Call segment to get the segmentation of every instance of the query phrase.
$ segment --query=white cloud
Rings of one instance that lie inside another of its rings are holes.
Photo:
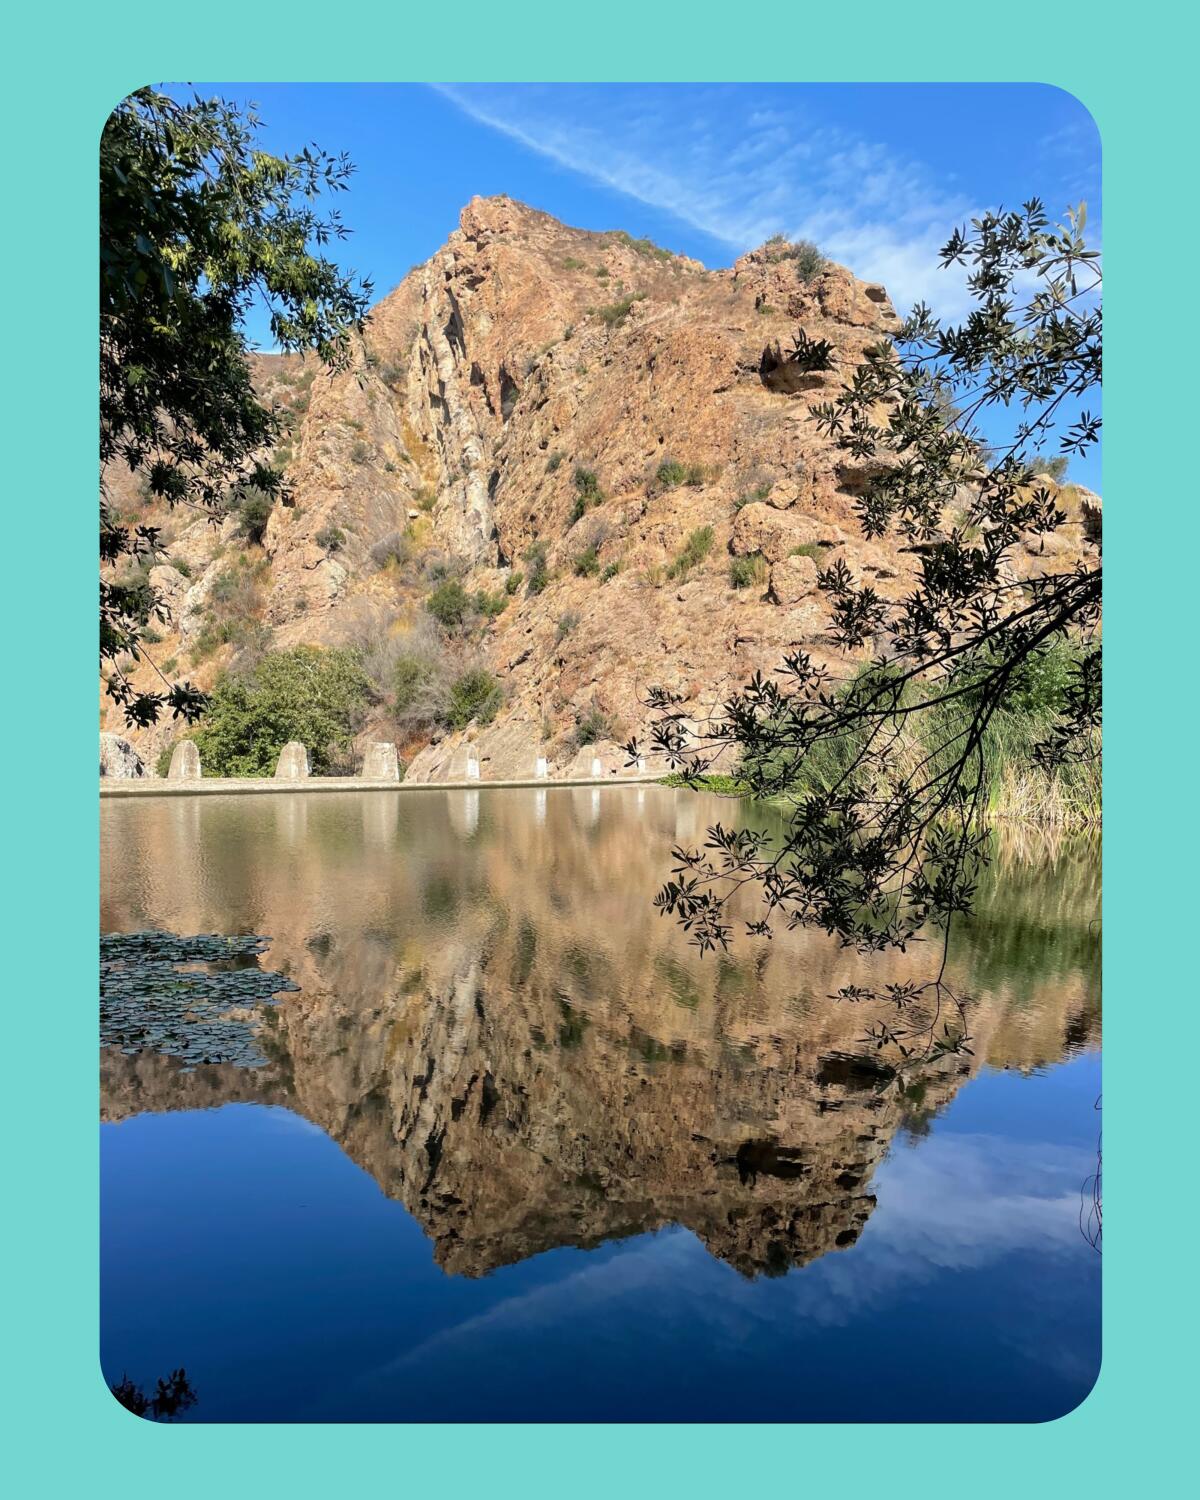
[[[865,279],[883,281],[900,311],[923,299],[944,315],[957,316],[968,305],[962,274],[938,269],[937,253],[952,227],[978,211],[965,197],[934,184],[925,168],[877,143],[807,117],[800,105],[786,114],[746,102],[745,92],[725,87],[693,90],[495,85],[438,85],[438,91],[471,118],[556,163],[635,200],[668,212],[739,254],[777,233],[810,240]]]

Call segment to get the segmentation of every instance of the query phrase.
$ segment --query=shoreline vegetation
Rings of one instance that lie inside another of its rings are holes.
[[[1029,658],[1013,682],[1003,705],[992,715],[980,744],[980,818],[1071,831],[1100,825],[1102,778],[1098,733],[1087,757],[1046,765],[1037,754],[1062,720],[1079,654],[1074,642],[1060,639]],[[763,764],[728,773],[690,777],[675,772],[664,778],[666,785],[748,797],[788,808],[815,794],[826,793],[845,778],[861,748],[855,735],[847,733],[817,745],[793,767]],[[939,761],[950,756],[970,725],[970,674],[983,669],[979,663],[963,668],[958,683],[969,690],[960,700],[896,719],[895,773],[901,777],[924,765],[936,770]],[[844,697],[888,672],[887,665],[866,666],[841,690]],[[910,707],[920,690],[933,697],[932,688],[907,690],[898,707]]]

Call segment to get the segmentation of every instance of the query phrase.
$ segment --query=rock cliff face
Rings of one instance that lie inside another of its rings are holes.
[[[205,686],[235,649],[203,642],[215,599],[240,554],[247,605],[276,646],[339,641],[350,627],[388,633],[414,621],[439,570],[458,569],[468,591],[483,590],[506,607],[483,628],[482,649],[507,695],[496,720],[429,746],[405,745],[415,779],[443,777],[462,739],[476,740],[482,776],[529,775],[539,754],[560,774],[577,753],[576,724],[594,710],[614,740],[645,727],[641,696],[655,683],[682,693],[698,714],[756,668],[770,666],[794,645],[829,656],[813,557],[836,551],[887,594],[905,589],[905,566],[889,548],[863,541],[851,506],[865,476],[817,433],[811,407],[847,379],[867,348],[898,325],[885,291],[832,264],[805,280],[796,262],[768,245],[715,272],[622,234],[579,231],[504,197],[471,200],[445,246],[374,308],[354,369],[331,379],[295,358],[259,358],[262,394],[283,406],[293,431],[277,459],[288,471],[292,495],[273,512],[260,547],[239,540],[237,526],[168,517],[169,561],[151,576],[172,613],[158,652]],[[798,330],[833,345],[832,370],[806,374],[788,354]],[[163,725],[135,738],[148,763],[174,731]],[[708,552],[681,563],[688,537],[711,527]],[[532,591],[531,547],[545,549],[546,587]],[[731,583],[732,558],[749,558],[742,588]]]

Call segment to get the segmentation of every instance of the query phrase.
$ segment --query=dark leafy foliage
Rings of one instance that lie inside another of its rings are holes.
[[[268,498],[280,495],[284,475],[260,458],[282,435],[282,422],[255,397],[240,321],[256,297],[269,306],[272,336],[284,351],[313,351],[327,367],[346,366],[369,299],[370,284],[342,274],[321,250],[347,233],[336,210],[323,215],[317,207],[322,194],[343,190],[353,169],[349,161],[307,146],[291,156],[274,156],[256,146],[257,117],[218,99],[181,103],[145,87],[122,100],[105,125],[100,152],[100,461],[144,473],[146,496],[223,516],[231,496],[250,486]],[[100,658],[110,696],[120,703],[130,725],[153,724],[164,710],[193,722],[205,708],[205,696],[189,684],[163,681],[159,691],[136,690],[118,659],[147,656],[140,642],[143,619],[120,584],[103,575],[100,584]],[[124,556],[150,563],[160,552],[157,527],[121,523],[108,507],[102,480],[99,553],[103,570]]]
[[[485,668],[477,666],[458,676],[452,683],[446,717],[447,726],[455,729],[464,728],[473,720],[483,724],[491,722],[503,701],[503,691],[497,679]]]
[[[248,671],[228,671],[219,678],[203,723],[193,734],[206,775],[263,777],[272,775],[284,744],[296,740],[308,749],[315,774],[339,774],[350,763],[352,737],[361,726],[375,692],[354,651],[302,646],[261,656]]]
[[[198,1396],[188,1377],[184,1368],[180,1367],[164,1378],[158,1378],[153,1395],[149,1395],[126,1376],[110,1389],[116,1400],[134,1415],[156,1421],[171,1422],[180,1414],[196,1405]]]
[[[458,579],[447,579],[429,594],[425,601],[425,609],[446,629],[460,628],[472,613],[472,600]]]
[[[832,634],[846,648],[870,647],[874,658],[848,682],[836,682],[806,653],[796,650],[769,676],[759,673],[697,729],[671,693],[654,690],[654,742],[688,785],[700,785],[718,753],[734,744],[741,751],[740,782],[757,796],[795,796],[785,838],[772,843],[762,832],[712,827],[702,849],[676,849],[676,868],[656,903],[679,920],[702,950],[727,947],[732,930],[731,902],[747,885],[760,893],[764,906],[747,931],[768,937],[774,924],[817,926],[860,952],[907,946],[931,923],[947,932],[953,915],[970,912],[986,850],[989,730],[999,714],[1047,708],[1049,726],[1035,753],[1048,766],[1097,755],[1101,703],[1099,534],[1068,518],[1030,461],[1051,441],[1063,454],[1084,453],[1099,437],[1100,419],[1083,410],[1066,424],[1060,414],[1100,385],[1102,343],[1098,254],[1085,244],[1083,207],[1055,227],[1035,199],[1016,212],[989,214],[951,235],[941,261],[968,264],[975,308],[960,326],[945,326],[919,305],[894,341],[872,348],[836,399],[816,409],[820,426],[872,476],[857,504],[866,537],[890,534],[916,559],[910,592],[896,602],[857,582],[839,557],[818,578],[832,605]],[[881,999],[899,1019],[871,1022],[868,1039],[907,1058],[970,1049],[965,1005],[945,986],[943,965],[929,982],[875,992],[848,987],[844,1000]],[[1082,562],[1016,569],[1012,561],[1067,524],[1079,525]],[[1017,412],[1009,442],[998,452],[984,442],[975,424],[985,410]],[[828,770],[816,783],[804,774],[817,758]]]

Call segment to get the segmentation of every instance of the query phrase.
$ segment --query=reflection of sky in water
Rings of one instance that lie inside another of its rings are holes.
[[[182,1363],[200,1397],[188,1420],[302,1419],[1029,1420],[1067,1411],[1089,1387],[1098,1357],[1100,1260],[1079,1233],[1080,1186],[1095,1164],[1100,1079],[1096,868],[1086,851],[1045,851],[989,870],[977,917],[957,935],[950,968],[976,998],[971,1063],[920,1074],[905,1103],[825,1063],[862,1037],[863,1015],[826,999],[844,981],[867,976],[821,936],[785,933],[703,962],[651,904],[676,840],[693,841],[739,806],[653,787],[129,801],[104,804],[104,929],[263,933],[272,940],[264,962],[301,986],[272,1011],[265,1068],[178,1070],[154,1055],[105,1057],[102,1130],[103,1356],[106,1373],[146,1384]]]
[[[136,1119],[105,1128],[106,1262],[106,1347],[141,1376],[183,1361],[202,1398],[194,1418],[601,1420],[1037,1420],[1067,1411],[1088,1391],[1097,1365],[1099,1260],[1079,1236],[1079,1186],[1094,1164],[1098,1062],[1086,1057],[1036,1077],[992,1073],[967,1085],[925,1137],[899,1137],[871,1184],[880,1200],[857,1245],[778,1278],[747,1279],[711,1256],[691,1233],[674,1227],[591,1251],[553,1250],[475,1281],[443,1275],[418,1227],[319,1131],[285,1110],[246,1107]],[[978,1127],[1016,1110],[1023,1126],[1014,1136]]]

